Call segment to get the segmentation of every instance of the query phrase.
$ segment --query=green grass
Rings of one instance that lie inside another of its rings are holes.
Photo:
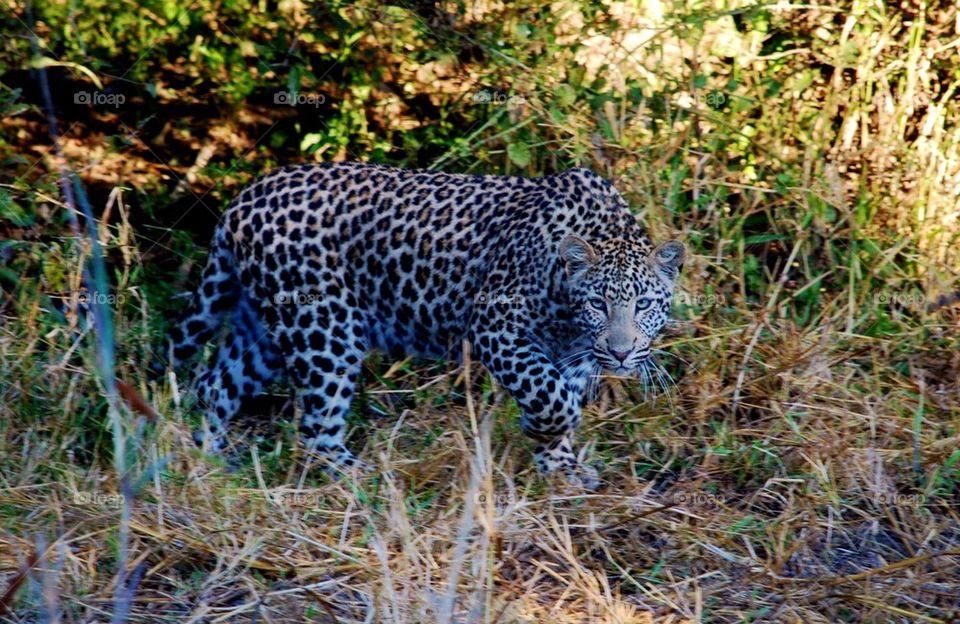
[[[15,622],[108,620],[129,595],[130,621],[625,622],[949,622],[959,618],[960,343],[957,306],[930,309],[928,303],[960,289],[957,181],[960,177],[958,8],[947,2],[903,9],[878,2],[790,5],[708,2],[585,3],[477,5],[468,13],[425,3],[283,3],[265,12],[248,0],[199,0],[194,3],[34,3],[31,20],[21,3],[0,8],[6,38],[0,50],[0,396],[0,614]],[[657,240],[678,235],[691,251],[660,357],[677,385],[653,399],[637,384],[612,380],[586,414],[579,438],[604,465],[605,490],[588,495],[539,478],[517,423],[517,408],[480,367],[369,358],[364,399],[393,413],[386,419],[359,405],[352,419],[354,448],[378,470],[362,480],[329,482],[298,447],[286,388],[274,388],[256,429],[230,460],[203,456],[189,439],[197,420],[187,376],[155,378],[147,371],[197,279],[217,215],[244,184],[279,163],[347,159],[456,171],[538,176],[579,163],[613,180]],[[159,416],[149,419],[121,402],[116,423],[88,314],[76,304],[91,247],[71,231],[42,101],[28,69],[41,65],[29,49],[35,31],[53,89],[65,157],[84,185],[97,218],[110,287],[116,376],[147,400]],[[278,91],[324,96],[322,105],[292,107],[273,103]],[[74,104],[77,92],[125,96],[118,106]],[[117,448],[135,496],[118,506]],[[116,590],[121,561],[137,588]],[[510,105],[480,101],[482,91],[514,98]]]

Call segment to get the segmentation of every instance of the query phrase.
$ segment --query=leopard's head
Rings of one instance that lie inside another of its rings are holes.
[[[578,236],[568,236],[560,244],[560,255],[566,263],[566,284],[575,322],[591,338],[593,355],[600,366],[608,372],[624,375],[635,374],[644,368],[651,354],[651,346],[667,320],[676,281],[685,257],[685,247],[681,242],[674,240],[664,243],[652,250],[639,242],[625,239],[614,239],[589,243]]]

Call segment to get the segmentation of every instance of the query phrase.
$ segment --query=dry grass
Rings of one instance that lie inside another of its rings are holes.
[[[658,238],[677,234],[693,249],[660,358],[677,384],[654,397],[636,383],[612,380],[586,415],[580,438],[604,464],[604,489],[591,495],[543,482],[530,465],[530,445],[518,432],[516,408],[478,366],[370,362],[364,393],[375,409],[358,409],[353,445],[378,470],[358,480],[326,481],[294,441],[293,413],[283,389],[258,410],[270,416],[236,448],[235,469],[194,449],[188,379],[147,375],[172,290],[183,290],[195,259],[163,254],[180,242],[137,227],[152,186],[170,170],[187,180],[159,199],[211,192],[228,197],[247,175],[178,162],[166,169],[143,150],[122,153],[92,133],[79,139],[64,129],[66,153],[86,184],[109,184],[108,201],[96,207],[116,305],[117,374],[159,417],[120,402],[122,463],[116,461],[104,378],[86,307],[77,304],[89,251],[55,216],[73,208],[50,184],[60,163],[48,156],[2,189],[36,213],[32,224],[11,224],[5,209],[0,337],[0,617],[9,622],[107,622],[129,606],[129,622],[952,622],[960,619],[960,311],[928,304],[960,289],[960,134],[958,14],[952,3],[897,9],[875,2],[772,6],[762,12],[690,1],[672,6],[607,4],[617,27],[562,1],[554,7],[557,49],[535,66],[512,39],[493,57],[503,67],[401,64],[403,50],[389,48],[385,62],[415,94],[438,106],[482,84],[514,86],[527,97],[523,107],[499,110],[423,167],[537,173],[576,161],[592,165],[621,188]],[[202,157],[215,162],[250,153],[262,133],[216,124]],[[459,28],[530,23],[530,5],[481,4],[450,28]],[[570,79],[570,63],[610,75],[609,100],[586,88],[559,104],[552,95]],[[385,95],[371,113],[392,133],[429,125]],[[42,116],[15,115],[8,129],[41,144]],[[638,75],[652,91],[643,107],[621,95]],[[503,155],[517,140],[531,144],[534,158],[525,166]],[[158,284],[152,266],[172,257],[178,268]],[[384,44],[380,27],[356,46]],[[417,14],[399,11],[408,30]],[[785,50],[762,47],[774,35]],[[20,149],[34,158],[46,145]],[[705,99],[721,91],[724,107]]]
[[[285,447],[253,453],[249,463],[233,475],[189,450],[187,423],[168,419],[147,436],[139,454],[145,463],[167,456],[174,458],[146,480],[131,506],[131,569],[139,580],[131,621],[364,621],[637,622],[700,621],[706,611],[717,621],[836,621],[845,611],[869,620],[948,621],[957,608],[960,538],[954,501],[898,493],[898,476],[886,472],[910,456],[910,419],[872,416],[836,382],[801,373],[788,372],[780,383],[803,388],[808,398],[795,400],[793,412],[757,408],[754,416],[726,427],[692,417],[671,419],[650,405],[637,407],[620,391],[588,421],[583,437],[604,442],[611,458],[605,490],[596,494],[545,490],[527,465],[525,443],[500,422],[506,409],[476,395],[465,408],[425,414],[408,413],[372,433],[363,454],[379,460],[378,475],[358,482],[315,483],[298,451]],[[112,611],[118,498],[110,471],[43,464],[50,446],[26,444],[14,462],[21,467],[14,481],[5,483],[4,509],[36,530],[16,526],[3,537],[6,580],[35,553],[39,558],[26,593],[62,609],[65,621],[98,621]],[[926,463],[953,449],[930,432],[917,441]],[[57,542],[49,544],[39,527],[57,527]],[[452,375],[430,381],[436,391],[448,388]],[[685,379],[678,395],[697,395]]]

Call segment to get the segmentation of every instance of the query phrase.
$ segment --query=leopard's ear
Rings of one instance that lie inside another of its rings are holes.
[[[573,235],[569,235],[562,240],[559,250],[561,257],[566,261],[566,269],[568,277],[573,277],[588,269],[595,264],[596,264],[599,258],[592,246],[580,237]]]
[[[677,240],[672,240],[662,244],[652,251],[648,257],[647,261],[656,273],[668,283],[672,286],[678,276],[686,255],[685,245]]]

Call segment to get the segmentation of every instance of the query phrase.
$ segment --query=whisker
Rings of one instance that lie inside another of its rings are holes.
[[[692,364],[686,360],[680,357],[673,353],[660,349],[653,348],[650,352],[660,355],[664,355],[669,356],[674,358],[688,367],[693,371],[697,370],[696,366]]]
[[[602,375],[602,376],[608,379],[628,380],[633,381],[637,380],[637,375],[618,375],[607,372]]]
[[[593,400],[596,396],[599,386],[601,378],[602,368],[599,364],[594,364],[590,376],[588,377],[587,394],[590,400]]]
[[[643,370],[642,365],[633,377],[641,382],[640,383],[643,393],[643,397],[641,401],[645,403],[646,401],[646,383],[645,379],[643,375]],[[628,377],[618,377],[617,378],[625,379]]]
[[[653,364],[653,369],[656,374],[656,376],[658,383],[661,387],[665,395],[672,401],[672,398],[670,390],[664,378],[663,372],[657,364]]]
[[[657,397],[661,396],[661,392],[669,398],[669,393],[663,385],[662,377],[660,372],[655,363],[651,362],[647,365],[652,379],[655,382],[657,390]]]
[[[638,370],[639,374],[639,378],[641,382],[641,386],[643,390],[643,398],[642,400],[645,404],[648,400],[648,383],[646,371],[646,367],[645,362]]]
[[[673,379],[672,375],[661,365],[657,362],[653,361],[654,364],[659,370],[670,384],[671,384],[678,394],[681,392],[679,388]]]
[[[584,351],[580,351],[569,355],[554,362],[554,366],[561,370],[564,370],[571,366],[579,363],[592,352],[590,349]]]
[[[579,367],[583,366],[586,362],[586,354],[577,359],[568,361],[561,364],[556,365],[558,369],[564,376],[568,376],[567,373]]]
[[[652,361],[648,360],[643,363],[644,373],[649,376],[651,383],[653,383],[655,391],[659,392],[662,387],[660,381],[659,376],[655,376],[655,374],[659,375],[659,373]]]
[[[574,371],[585,364],[585,362],[581,361],[579,362],[568,362],[562,366],[558,366],[557,369],[565,376],[570,376],[566,374],[572,371]]]
[[[591,353],[593,349],[586,349],[581,351],[575,352],[564,357],[556,361],[554,364],[559,368],[572,362],[582,358]]]
[[[657,375],[657,379],[663,390],[669,402],[671,414],[676,411],[676,409],[672,397],[672,392],[667,384],[667,380],[673,383],[669,375],[657,362],[652,360],[651,363]]]

